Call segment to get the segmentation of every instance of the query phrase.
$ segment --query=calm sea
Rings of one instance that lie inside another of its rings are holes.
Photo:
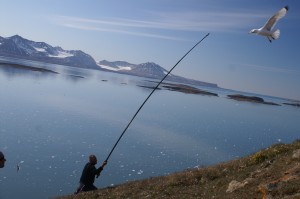
[[[54,70],[58,74],[52,73],[27,70],[0,64],[0,150],[5,153],[7,161],[5,167],[0,170],[0,199],[25,198],[38,199],[70,194],[74,192],[77,187],[81,172],[90,154],[95,154],[98,158],[99,165],[104,160],[130,120],[139,107],[152,90],[140,86],[149,84],[149,79],[90,70],[79,69],[35,62],[27,62],[20,60],[13,61],[22,64]],[[218,97],[182,93],[168,90],[157,90],[152,96],[130,126],[112,155],[107,166],[95,183],[99,187],[107,187],[134,180],[163,175],[182,170],[210,165],[247,155],[276,143],[289,143],[299,138],[300,122],[300,108],[285,105],[279,106],[267,105],[236,101],[226,98],[227,94],[234,94],[238,92],[217,88],[202,87],[201,89],[217,93]],[[264,96],[265,100],[281,103],[287,100]]]

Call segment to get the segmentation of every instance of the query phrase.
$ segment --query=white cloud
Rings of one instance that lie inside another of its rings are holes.
[[[115,28],[105,28],[89,25],[82,24],[84,25],[77,24],[73,24],[70,23],[66,24],[59,24],[65,27],[77,29],[93,31],[108,32],[125,34],[130,35],[140,36],[156,38],[162,39],[173,40],[184,40],[184,39],[177,37],[167,36],[160,34],[154,34],[142,32],[134,31],[129,31]]]
[[[94,19],[59,15],[54,17],[56,24],[66,27],[94,31],[110,32],[124,34],[164,39],[173,40],[187,40],[178,37],[170,36],[171,33],[164,33],[161,31],[171,31],[200,32],[228,32],[245,31],[242,29],[248,29],[261,23],[262,20],[267,20],[268,16],[264,13],[254,13],[250,11],[244,11],[240,10],[237,12],[212,12],[208,11],[200,12],[153,12],[149,14],[151,19],[145,19],[141,20],[133,19],[107,17],[98,19]]]

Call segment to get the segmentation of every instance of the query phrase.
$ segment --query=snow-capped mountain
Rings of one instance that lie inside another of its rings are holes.
[[[113,71],[119,73],[127,74],[146,77],[148,78],[161,79],[169,72],[157,64],[150,62],[139,64],[133,64],[123,61],[118,61],[110,62],[106,60],[103,60],[96,63],[104,70]],[[217,84],[214,84],[200,81],[186,78],[180,76],[169,74],[167,78],[166,79],[170,81],[188,84],[199,85],[215,87],[217,87]]]
[[[152,78],[161,79],[169,72],[157,64],[150,62],[139,64],[133,64],[123,61],[118,61],[110,62],[106,60],[103,60],[96,63],[104,70],[114,71],[115,72],[129,74],[138,76],[142,76]]]
[[[5,38],[0,36],[0,56],[19,58],[24,59],[45,62],[76,67],[89,69],[93,69],[123,74],[132,75],[150,78],[158,79],[162,79],[168,72],[162,67],[157,64],[150,62],[139,64],[132,64],[125,61],[114,61],[112,62],[104,60],[97,62],[89,55],[85,53],[80,50],[65,50],[60,47],[54,47],[44,42],[37,42],[26,39],[18,35],[13,36]],[[201,85],[217,87],[217,85],[200,81],[169,74],[167,80],[175,82],[198,85]]]
[[[77,67],[83,68],[94,69],[99,69],[94,59],[89,55],[79,50],[65,50],[60,47],[54,47],[44,42],[36,42],[29,40],[25,39],[18,35],[6,38],[0,37],[0,55],[5,56],[21,58],[46,62]]]

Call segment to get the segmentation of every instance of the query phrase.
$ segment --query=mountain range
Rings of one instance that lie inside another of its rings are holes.
[[[15,35],[10,37],[0,37],[0,56],[10,57],[44,62],[75,67],[89,69],[100,70],[104,71],[137,76],[150,78],[157,79],[161,79],[169,72],[154,62],[150,62],[139,64],[135,64],[129,63],[125,61],[111,61],[104,60],[96,62],[94,58],[86,53],[80,50],[65,50],[58,46],[54,47],[44,42],[37,42],[26,39],[18,35]],[[217,84],[209,83],[201,81],[191,79],[175,75],[169,74],[167,80],[169,81],[187,84],[217,87]]]

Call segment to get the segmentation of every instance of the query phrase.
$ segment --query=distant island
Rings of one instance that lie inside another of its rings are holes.
[[[300,107],[300,102],[296,103],[283,103],[283,104],[297,107]]]
[[[205,95],[214,96],[218,96],[218,94],[203,90],[190,86],[181,84],[175,84],[167,83],[163,83],[162,87],[168,89],[166,90],[182,92],[188,94],[196,94]]]
[[[262,104],[273,105],[279,106],[281,105],[273,102],[267,102],[263,100],[265,99],[255,96],[248,96],[237,94],[235,95],[226,95],[231,99],[233,99],[239,101],[246,101],[256,103]]]
[[[199,89],[195,87],[183,84],[164,83],[163,83],[162,82],[161,87],[157,88],[158,90],[165,89],[167,90],[181,92],[187,94],[196,94],[212,96],[218,96],[218,94],[203,90]],[[137,85],[137,86],[145,88],[154,89],[156,85],[146,86],[148,85]],[[159,82],[152,81],[148,81],[156,84]]]

